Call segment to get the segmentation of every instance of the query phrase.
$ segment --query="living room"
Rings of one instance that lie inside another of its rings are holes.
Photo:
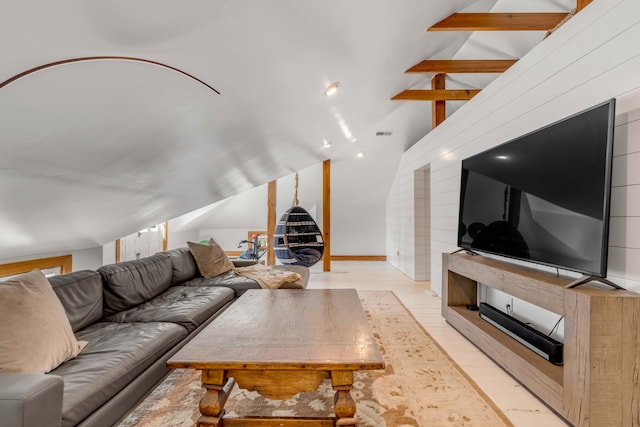
[[[398,161],[398,167],[384,168],[384,161],[375,166],[386,182],[370,181],[355,189],[344,184],[360,171],[334,162],[332,196],[352,203],[334,204],[332,232],[346,243],[333,246],[335,255],[380,255],[411,280],[430,281],[431,292],[442,295],[442,254],[456,251],[460,160],[611,98],[617,100],[609,253],[609,279],[628,289],[640,290],[639,244],[636,240],[638,209],[636,165],[640,103],[638,72],[638,6],[631,1],[596,0],[536,47],[470,101],[460,107],[439,126],[410,144],[411,134],[387,157]],[[139,151],[107,130],[116,123],[91,121],[71,150],[61,154],[55,146],[27,143],[25,128],[39,129],[42,134],[61,131],[63,136],[84,116],[81,110],[113,88],[106,84],[101,91],[87,81],[76,107],[56,116],[56,124],[39,118],[17,127],[9,126],[17,120],[15,110],[40,101],[50,109],[39,112],[50,114],[68,94],[69,82],[58,92],[52,91],[61,76],[42,74],[43,81],[33,81],[32,96],[39,92],[49,99],[31,98],[17,105],[30,81],[21,79],[0,89],[0,93],[8,93],[2,129],[3,170],[26,168],[27,160],[40,174],[21,181],[9,174],[2,198],[17,208],[6,212],[2,227],[1,263],[72,252],[75,269],[94,268],[106,263],[104,246],[138,229],[170,219],[234,195],[255,191],[251,189],[279,177],[286,177],[278,187],[279,197],[292,198],[292,170],[301,170],[301,185],[317,185],[319,155],[295,146],[298,135],[277,134],[273,143],[256,148],[223,132],[216,134],[214,150],[229,150],[218,160],[191,157],[175,167],[165,159],[186,146],[161,151],[154,145],[142,145]],[[24,58],[23,52],[41,41],[27,38],[7,50],[13,60],[2,64],[4,80],[25,70],[63,58],[118,53],[129,57],[142,50],[152,35],[161,37],[162,23],[126,34],[138,42],[129,51],[121,46],[120,34],[110,33],[112,10],[100,11],[80,9],[66,19],[97,23],[99,30],[110,34],[95,53],[70,33],[64,33],[61,40],[41,40],[52,54]],[[217,125],[197,115],[192,99],[205,108],[211,101],[193,84],[161,75],[138,73],[135,80],[174,87],[186,110],[182,118],[146,137],[175,133],[197,139],[184,128],[205,129]],[[143,66],[103,71],[88,62],[72,78],[95,72],[105,81],[121,72],[137,73]],[[99,143],[98,160],[84,158],[96,133],[111,134]],[[318,190],[302,188],[303,206],[318,206]],[[412,119],[430,114],[423,106],[398,106]],[[102,165],[99,156],[108,154],[110,146],[122,159],[120,165]],[[24,34],[22,19],[3,26],[9,41],[12,34]],[[129,114],[142,122],[147,103],[134,103]],[[366,202],[371,188],[387,188],[376,204]],[[278,156],[277,143],[301,158],[296,162]],[[472,6],[468,1],[442,8],[441,15]],[[351,120],[353,111],[337,109],[331,119],[335,128],[338,116]],[[164,176],[161,192],[147,182],[149,176]],[[93,111],[99,117],[123,104],[113,98],[106,109]],[[225,97],[228,76],[212,77]],[[60,165],[81,164],[67,177],[61,176]],[[136,97],[156,99],[156,92],[137,88]],[[124,189],[129,182],[136,189],[111,198],[112,188]],[[46,191],[29,201],[23,195],[44,185]],[[423,230],[425,203],[430,206],[429,230]],[[239,109],[250,106],[249,94],[232,112],[241,117]],[[360,217],[372,212],[370,222],[347,218],[355,211]],[[65,190],[82,189],[73,194],[81,200],[65,200]],[[365,147],[365,139],[354,133],[359,139],[343,150],[353,151],[354,143]],[[199,23],[205,21],[186,13],[178,18]],[[330,76],[343,82],[340,97],[350,89],[341,76]],[[229,57],[229,65],[236,58],[244,68],[251,59]],[[349,122],[350,128],[368,132],[364,125]],[[400,64],[401,72],[416,58],[410,57]],[[289,111],[292,120],[299,119],[304,112]],[[30,15],[15,5],[17,17]],[[276,83],[287,84],[286,80],[270,83],[275,98]],[[179,174],[179,170],[191,166],[193,173]],[[254,11],[252,22],[259,21],[261,11]],[[403,80],[385,91],[407,85]],[[232,149],[224,148],[222,141],[231,141]],[[160,113],[154,118],[159,125],[164,116]],[[386,130],[383,120],[375,130]],[[95,202],[93,192],[105,198]],[[43,222],[43,204],[49,220]],[[345,246],[361,240],[363,246]],[[60,44],[68,46],[64,52],[57,50]],[[200,51],[207,51],[207,45],[199,45]],[[171,188],[180,196],[167,194]],[[219,120],[233,121],[228,115]],[[101,179],[92,178],[94,171]]]

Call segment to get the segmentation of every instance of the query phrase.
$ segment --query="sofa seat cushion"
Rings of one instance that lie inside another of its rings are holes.
[[[75,426],[111,398],[187,335],[185,328],[174,323],[124,323],[98,322],[78,332],[78,338],[90,342],[79,356],[66,362],[50,373],[61,376],[64,382],[63,413],[63,426]]]
[[[215,312],[234,299],[234,291],[228,288],[216,287],[172,286],[162,294],[147,302],[125,311],[108,316],[104,319],[113,322],[173,322],[181,325],[191,332],[212,316]]]
[[[261,289],[261,286],[254,280],[237,274],[233,269],[218,276],[210,278],[198,277],[183,283],[184,286],[222,287],[231,288],[234,292],[236,297],[240,296],[249,289]]]

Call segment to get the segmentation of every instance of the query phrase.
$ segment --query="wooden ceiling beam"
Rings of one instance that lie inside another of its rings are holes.
[[[454,13],[446,18],[427,29],[427,31],[546,31],[552,29],[566,17],[568,13]]]
[[[407,73],[434,73],[438,74],[443,73],[447,74],[456,73],[502,73],[518,60],[424,60],[404,72]]]
[[[576,3],[576,12],[578,12],[580,11],[589,4],[590,4],[592,0],[577,0]]]
[[[481,91],[477,89],[441,89],[439,90],[406,90],[392,97],[391,100],[402,100],[425,101],[434,101],[469,100],[478,93]]]

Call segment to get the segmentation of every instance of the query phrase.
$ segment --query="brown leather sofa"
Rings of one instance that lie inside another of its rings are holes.
[[[96,271],[83,270],[49,278],[50,283],[65,309],[76,337],[89,343],[78,356],[66,362],[47,374],[0,374],[0,426],[106,426],[111,426],[122,418],[168,374],[166,360],[248,289],[260,289],[257,282],[236,274],[233,270],[213,278],[201,278],[194,259],[187,248],[180,248],[138,260],[103,266]],[[306,287],[310,272],[304,267],[292,267],[303,275],[302,287]],[[278,268],[292,269],[289,265]]]

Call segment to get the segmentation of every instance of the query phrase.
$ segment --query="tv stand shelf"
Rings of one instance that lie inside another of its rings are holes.
[[[573,279],[489,258],[464,254],[443,254],[442,316],[455,328],[549,406],[572,424],[578,426],[639,426],[637,416],[640,411],[640,304],[640,294],[588,285],[571,289],[565,288]],[[479,283],[502,291],[565,317],[564,366],[554,365],[479,317],[478,312],[467,310],[466,305],[478,304]]]

